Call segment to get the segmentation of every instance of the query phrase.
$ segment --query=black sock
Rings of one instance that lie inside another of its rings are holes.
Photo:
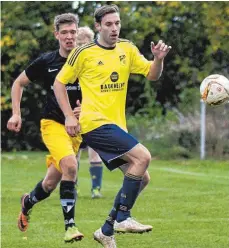
[[[43,180],[41,180],[36,186],[33,191],[30,192],[29,196],[25,198],[24,203],[25,208],[23,209],[23,213],[26,214],[27,214],[30,209],[37,203],[49,197],[51,193],[52,192],[45,192],[42,186],[42,184]]]
[[[69,227],[75,226],[74,218],[75,214],[75,205],[76,199],[75,182],[71,181],[61,181],[60,186],[60,198],[63,212],[65,224],[65,231]]]

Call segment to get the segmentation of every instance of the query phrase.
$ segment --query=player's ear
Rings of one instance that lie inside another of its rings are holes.
[[[59,39],[59,32],[55,31],[54,30],[54,35],[57,40]]]
[[[95,22],[95,26],[96,30],[100,32],[101,28],[101,23],[97,22]]]

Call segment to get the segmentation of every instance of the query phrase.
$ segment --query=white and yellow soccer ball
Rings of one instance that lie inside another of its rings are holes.
[[[229,81],[225,76],[217,74],[213,74],[211,75],[210,75],[203,80],[200,86],[200,90],[201,98],[208,104],[214,106],[221,105],[229,101]]]

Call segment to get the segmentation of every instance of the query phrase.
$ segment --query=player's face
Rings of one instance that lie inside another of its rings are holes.
[[[73,24],[61,24],[59,27],[59,31],[55,32],[56,39],[58,39],[59,43],[61,49],[65,50],[67,52],[71,51],[72,49],[76,47],[76,41],[78,29],[75,23],[71,23]]]
[[[111,13],[106,15],[102,18],[102,19],[100,24],[97,23],[96,28],[98,29],[100,36],[100,40],[102,40],[105,45],[111,47],[115,45],[118,40],[119,35],[120,31],[121,25],[120,17],[118,13]]]

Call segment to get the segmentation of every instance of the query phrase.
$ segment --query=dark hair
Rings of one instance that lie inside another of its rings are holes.
[[[65,24],[67,23],[72,24],[70,23],[75,23],[78,28],[79,19],[77,14],[67,13],[65,13],[60,15],[55,16],[54,21],[54,25],[55,31],[59,31],[59,27],[61,24]]]
[[[114,13],[118,13],[119,15],[119,9],[117,5],[112,4],[110,5],[105,5],[101,7],[96,9],[94,13],[95,22],[101,23],[102,18],[107,14]]]

